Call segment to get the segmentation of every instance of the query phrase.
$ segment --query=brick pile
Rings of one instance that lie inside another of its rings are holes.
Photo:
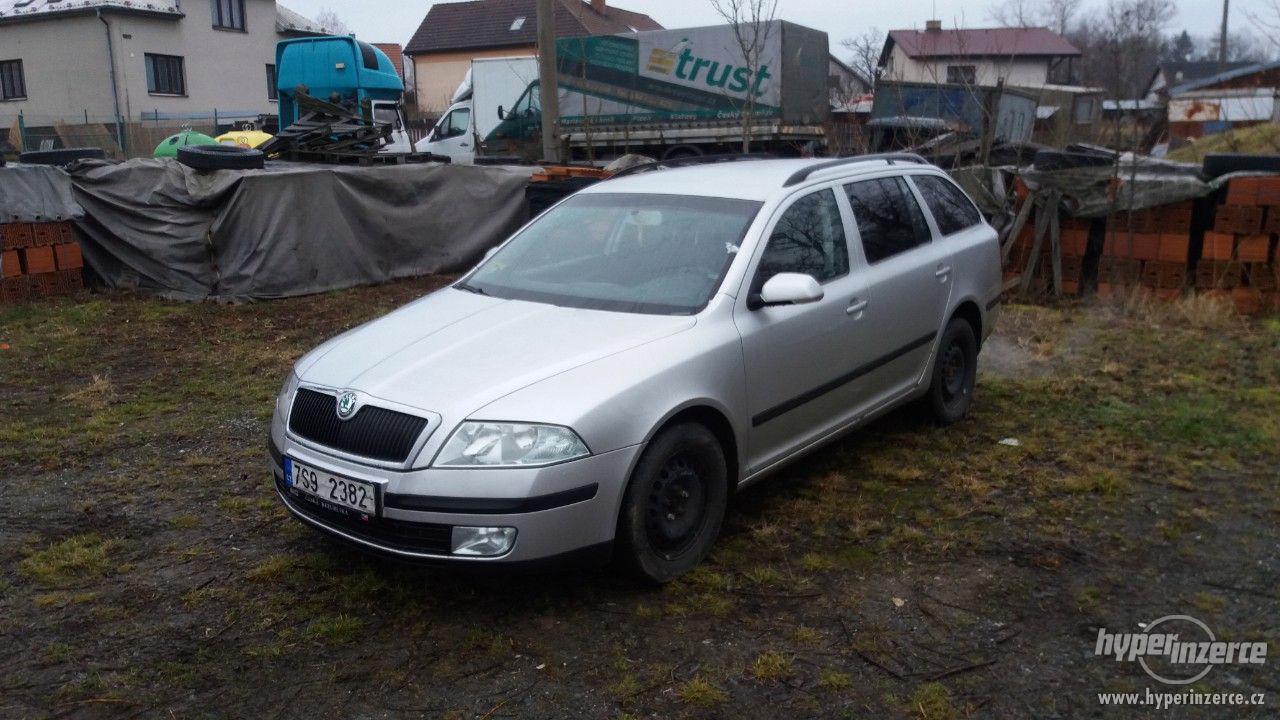
[[[1205,234],[1202,250],[1195,268],[1194,285],[1199,292],[1230,296],[1240,313],[1251,314],[1280,308],[1280,294],[1276,288],[1280,283],[1280,267],[1276,262],[1276,239],[1280,232],[1280,176],[1242,177],[1229,181],[1222,203],[1216,206],[1212,226]]]
[[[11,302],[26,299],[71,294],[83,287],[82,273],[83,259],[73,226],[69,221],[32,223],[0,223],[0,303]]]
[[[1162,299],[1175,299],[1187,291],[1193,204],[1190,200],[1158,206],[1130,213],[1117,213],[1106,218],[1106,234],[1098,264],[1098,294],[1105,296],[1116,287],[1137,285],[1148,289]]]

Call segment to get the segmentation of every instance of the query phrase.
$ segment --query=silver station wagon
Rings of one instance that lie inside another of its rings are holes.
[[[690,569],[709,553],[733,491],[891,408],[916,400],[943,424],[959,420],[971,405],[979,347],[996,320],[1001,277],[997,237],[968,197],[943,172],[914,156],[900,154],[835,160],[753,160],[654,170],[603,181],[566,199],[523,227],[459,281],[321,345],[298,361],[278,396],[269,440],[276,488],[287,508],[306,524],[352,543],[403,558],[477,564],[616,557],[643,577],[663,583]]]

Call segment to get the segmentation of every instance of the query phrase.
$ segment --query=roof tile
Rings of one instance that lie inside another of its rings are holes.
[[[1061,36],[1044,27],[957,29],[935,31],[903,30],[890,30],[889,36],[890,41],[899,45],[909,57],[967,57],[1016,56],[1080,56],[1081,51]]]
[[[409,55],[453,50],[530,45],[535,44],[537,30],[535,0],[472,0],[468,2],[435,3],[404,50]],[[647,15],[609,6],[603,15],[595,11],[589,2],[581,0],[559,0],[555,6],[556,33],[558,37],[663,29],[659,24]],[[523,16],[526,21],[513,31],[514,21]]]

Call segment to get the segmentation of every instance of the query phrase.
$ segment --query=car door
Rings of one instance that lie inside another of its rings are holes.
[[[865,323],[877,349],[867,374],[865,391],[871,407],[890,402],[915,388],[924,375],[945,311],[953,271],[933,237],[913,191],[902,176],[888,176],[846,183],[844,187],[857,230],[856,236],[865,261],[866,298]]]
[[[949,178],[937,175],[916,174],[909,177],[933,222],[946,263],[954,269],[947,307],[952,307],[965,297],[973,297],[984,303],[998,296],[1000,290],[999,245],[994,230],[984,222],[981,213],[969,197]]]
[[[433,140],[428,151],[438,154],[444,155],[459,161],[463,161],[472,157],[472,139],[470,129],[471,108],[467,107],[457,107],[451,111],[438,123],[433,133]]]
[[[776,213],[749,275],[748,293],[735,307],[735,322],[741,335],[750,421],[748,460],[752,473],[778,460],[849,412],[854,399],[849,386],[840,380],[849,368],[858,365],[863,344],[853,341],[852,328],[860,320],[862,280],[851,271],[846,216],[837,198],[838,184],[800,195]],[[748,298],[758,293],[767,279],[780,272],[807,273],[819,281],[825,295],[816,302],[796,305],[756,307]]]

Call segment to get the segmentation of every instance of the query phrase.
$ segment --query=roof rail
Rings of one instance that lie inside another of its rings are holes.
[[[687,156],[655,161],[630,167],[613,174],[609,179],[658,170],[698,165],[751,160],[777,159],[772,153],[738,153],[736,154],[720,154]]]
[[[919,164],[929,164],[923,157],[914,153],[895,152],[891,153],[870,154],[840,158],[818,163],[802,169],[791,175],[784,183],[784,187],[789,187],[804,181],[815,172],[826,169],[856,163],[870,161],[885,161],[891,164],[898,162],[907,162]]]

